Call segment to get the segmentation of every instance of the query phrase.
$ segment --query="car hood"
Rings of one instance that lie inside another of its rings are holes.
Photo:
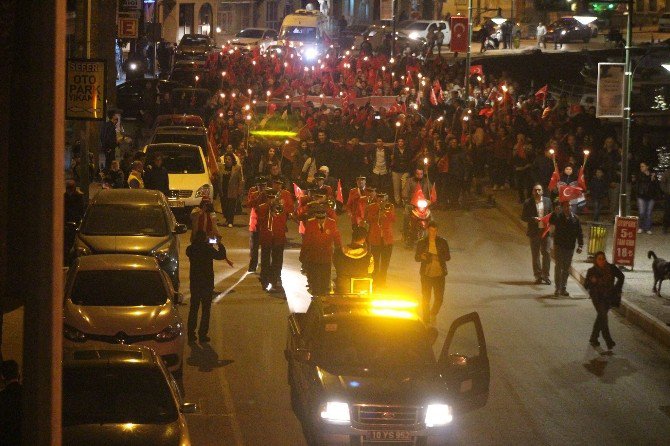
[[[412,373],[399,373],[392,376],[371,376],[364,374],[355,376],[351,375],[340,375],[318,368],[318,373],[325,393],[330,396],[341,396],[353,403],[380,404],[396,404],[422,405],[431,399],[447,397],[447,386],[440,378],[438,374],[431,371],[422,374]]]
[[[96,254],[107,253],[149,254],[155,249],[167,242],[169,239],[169,235],[156,237],[148,236],[125,236],[103,235],[88,235],[80,233],[78,238]]]
[[[68,298],[65,310],[65,322],[83,332],[91,334],[112,336],[122,332],[129,336],[154,334],[165,328],[173,319],[172,308],[169,303],[161,306],[151,306],[147,307],[135,306],[88,306],[76,305]]]
[[[180,425],[177,421],[172,423],[160,424],[89,424],[63,427],[63,445],[72,446],[87,446],[96,444],[108,446],[143,446],[147,445],[158,446],[178,446],[182,444],[181,439],[182,435]]]
[[[260,38],[250,38],[246,37],[248,38],[235,38],[230,42],[233,44],[242,45],[258,44],[261,40]]]

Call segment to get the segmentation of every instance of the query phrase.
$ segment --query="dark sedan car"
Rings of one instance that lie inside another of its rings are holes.
[[[117,86],[117,105],[122,111],[125,118],[139,118],[142,112],[150,112],[157,115],[156,104],[156,94],[163,95],[170,92],[175,88],[185,86],[178,82],[155,79],[134,79],[125,82]]]
[[[190,446],[189,433],[184,414],[196,412],[196,404],[184,403],[177,384],[155,352],[146,347],[115,345],[93,349],[82,349],[66,350],[63,355],[62,442],[64,446],[104,445],[109,446]]]
[[[464,315],[453,322],[438,359],[431,347],[438,333],[418,318],[416,301],[396,300],[387,296],[363,295],[330,295],[314,297],[307,313],[290,315],[286,354],[292,405],[302,425],[309,445],[357,445],[381,442],[388,444],[443,445],[449,442],[454,418],[466,411],[484,405],[488,397],[490,370],[483,330],[477,312]]]
[[[588,25],[584,25],[578,21],[573,17],[564,17],[550,24],[547,28],[546,41],[548,42],[552,42],[557,38],[557,42],[561,44],[573,41],[582,41],[587,44],[592,36],[593,31]]]

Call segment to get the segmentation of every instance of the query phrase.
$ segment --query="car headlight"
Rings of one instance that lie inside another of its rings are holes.
[[[409,38],[412,39],[417,39],[419,37],[418,32],[413,32],[409,34]]]
[[[174,340],[182,334],[181,324],[177,324],[173,325],[168,326],[156,335],[156,342],[166,342]]]
[[[211,185],[207,184],[206,184],[197,189],[195,196],[196,198],[206,196],[211,196]]]
[[[63,334],[65,338],[71,341],[76,342],[86,342],[86,334],[75,328],[69,325],[64,324],[63,329]]]
[[[312,47],[308,48],[304,51],[304,57],[308,60],[313,60],[317,58],[318,54],[316,48]]]
[[[568,32],[566,30],[562,30],[560,34],[563,35],[564,35]]]
[[[349,407],[348,403],[338,402],[329,401],[321,406],[320,415],[322,420],[329,423],[341,424],[350,422],[350,414]]]
[[[425,425],[428,427],[432,427],[443,426],[450,423],[453,419],[453,417],[450,406],[446,404],[431,404],[427,406],[425,421]]]

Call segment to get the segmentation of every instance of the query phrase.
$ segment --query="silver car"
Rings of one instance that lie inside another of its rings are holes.
[[[154,257],[120,254],[105,254],[79,257],[69,270],[66,284],[64,306],[64,348],[96,348],[114,344],[135,344],[147,346],[154,350],[171,370],[180,375],[183,366],[184,326],[176,307],[176,294],[167,275],[159,266]]]
[[[118,446],[152,445],[157,446],[191,446],[189,433],[184,414],[196,412],[196,404],[184,403],[177,384],[156,354],[146,347],[140,347],[119,345],[95,349],[79,349],[65,352],[63,358],[63,380],[62,445],[67,446],[93,445]]]
[[[186,225],[177,223],[166,198],[160,191],[141,189],[110,189],[100,191],[90,202],[81,224],[78,229],[71,253],[72,258],[95,254],[112,253],[141,254],[156,257],[160,265],[169,275],[175,290],[179,290],[179,235],[187,231]]]

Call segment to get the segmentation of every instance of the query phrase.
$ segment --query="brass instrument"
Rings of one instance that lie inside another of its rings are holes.
[[[331,198],[328,198],[325,203],[331,210],[335,210],[336,208],[336,201]]]
[[[382,211],[386,212],[395,210],[394,209],[394,205],[391,203],[386,201],[381,203],[380,203]]]

